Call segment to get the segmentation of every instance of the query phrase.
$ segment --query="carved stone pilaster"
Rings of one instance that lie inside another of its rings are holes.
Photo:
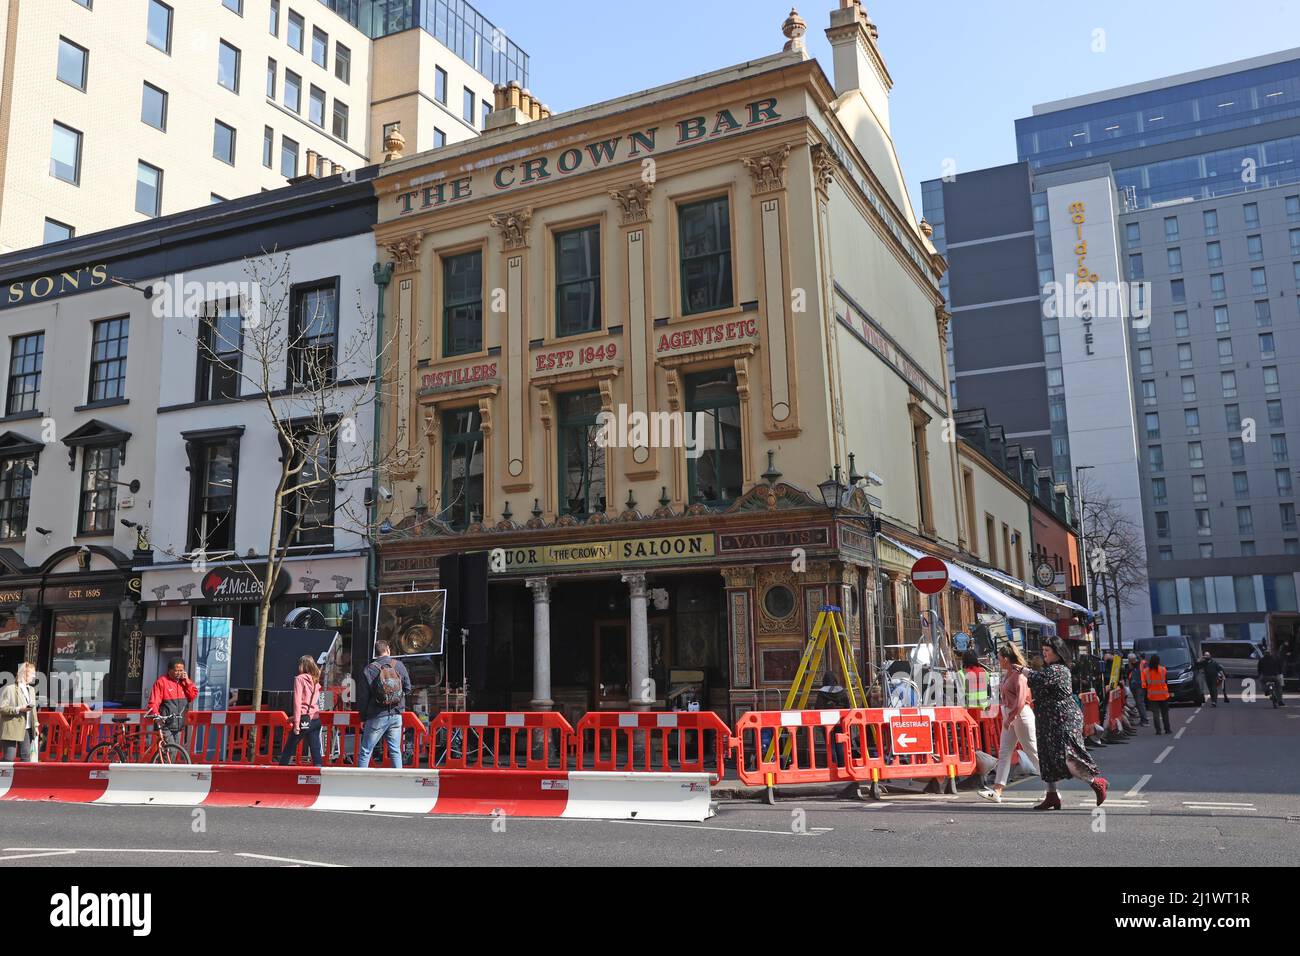
[[[936,308],[936,319],[941,343],[946,344],[948,339],[948,335],[952,314],[940,306]]]
[[[387,250],[394,264],[395,270],[398,274],[415,272],[418,268],[421,245],[424,234],[421,230],[386,243]]]
[[[750,172],[754,181],[753,194],[757,195],[784,190],[786,186],[786,176],[791,148],[788,144],[750,157],[741,157],[741,162]]]
[[[829,198],[829,188],[834,179],[835,171],[839,165],[839,161],[831,151],[823,144],[818,143],[811,146],[811,155],[815,182],[818,193],[824,198]]]
[[[670,411],[681,411],[681,382],[679,370],[671,367],[666,373],[667,400]]]
[[[621,225],[633,225],[650,221],[650,202],[654,184],[644,182],[640,182],[619,190],[611,190],[608,196],[619,204],[621,212]]]
[[[489,217],[489,224],[494,228],[500,231],[506,250],[511,251],[528,248],[529,244],[529,228],[531,223],[532,209],[523,209],[501,214],[494,214]]]

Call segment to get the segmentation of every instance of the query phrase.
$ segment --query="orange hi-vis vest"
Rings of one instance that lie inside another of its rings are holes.
[[[1167,681],[1167,671],[1165,667],[1161,666],[1157,668],[1147,668],[1145,675],[1145,681],[1148,701],[1167,701],[1170,697]]]

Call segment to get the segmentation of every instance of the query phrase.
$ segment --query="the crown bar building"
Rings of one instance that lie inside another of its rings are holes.
[[[953,446],[941,437],[948,409],[939,278],[944,268],[909,202],[889,132],[889,76],[873,25],[857,2],[845,2],[830,15],[835,81],[803,50],[804,21],[791,15],[786,52],[549,118],[523,90],[505,85],[482,140],[386,163],[378,177],[380,250],[396,267],[384,307],[398,360],[384,369],[385,521],[378,540],[381,590],[428,586],[436,580],[439,555],[492,551],[490,634],[468,648],[477,706],[563,710],[664,706],[680,680],[705,684],[703,704],[725,714],[777,701],[789,684],[819,607],[842,604],[855,645],[876,635],[892,656],[919,635],[917,594],[906,578],[912,554],[880,539],[882,635],[877,635],[866,508],[882,515],[890,539],[949,555],[961,547]],[[666,431],[635,431],[634,416],[670,412],[700,422],[695,453]],[[871,473],[832,514],[817,488],[837,466],[842,477]],[[614,421],[614,444],[598,439],[602,412]]]

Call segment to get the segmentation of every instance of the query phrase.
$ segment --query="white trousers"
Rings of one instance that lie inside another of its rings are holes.
[[[1031,708],[1025,706],[1010,723],[1003,728],[1000,739],[998,761],[995,778],[995,785],[1005,786],[1008,782],[1012,757],[1017,743],[1021,746],[1022,760],[1027,757],[1036,773],[1039,769],[1039,760],[1037,752],[1035,716]]]

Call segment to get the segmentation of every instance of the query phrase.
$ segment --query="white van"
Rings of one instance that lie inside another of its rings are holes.
[[[1202,652],[1208,651],[1230,677],[1257,677],[1259,661],[1263,655],[1259,647],[1251,641],[1243,640],[1202,640],[1199,645]]]

